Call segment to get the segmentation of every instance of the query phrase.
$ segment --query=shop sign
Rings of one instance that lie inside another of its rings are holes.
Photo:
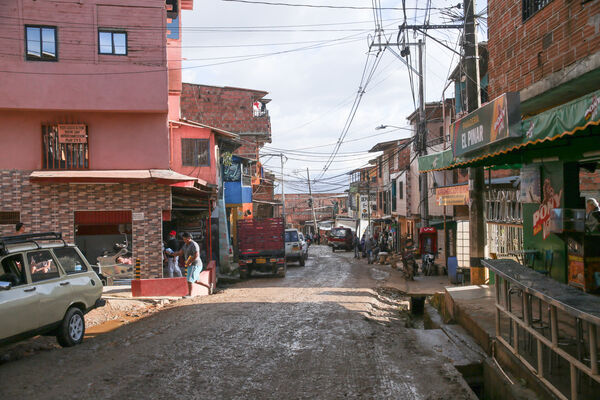
[[[510,137],[521,137],[520,100],[519,93],[511,92],[502,95],[459,120],[454,123],[451,128],[453,156],[456,157],[486,146],[492,143],[500,141]]]
[[[538,210],[535,211],[533,215],[533,235],[537,235],[542,230],[544,240],[550,235],[550,217],[553,208],[560,208],[562,195],[562,189],[556,194],[550,182],[550,179],[546,178],[544,182],[544,199]]]
[[[469,202],[469,190],[467,185],[461,185],[457,186],[444,187],[436,188],[436,201],[439,206],[448,206],[467,205]]]
[[[78,144],[83,144],[87,143],[86,124],[58,124],[58,133],[59,143]]]
[[[368,219],[369,215],[368,195],[364,195],[360,194],[360,200],[359,207],[361,219]]]
[[[144,219],[144,213],[142,212],[133,212],[132,215],[132,220],[135,221],[143,221]]]

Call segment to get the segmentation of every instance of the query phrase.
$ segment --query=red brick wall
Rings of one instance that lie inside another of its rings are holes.
[[[182,117],[208,125],[236,133],[253,133],[266,134],[270,137],[271,129],[270,118],[268,114],[254,118],[252,106],[253,102],[263,98],[268,92],[236,88],[209,86],[183,83],[181,102],[181,113]]]
[[[587,197],[591,196],[595,198],[600,201],[600,183],[600,170],[596,170],[595,172],[590,172],[584,169],[580,169],[579,179],[580,185],[580,192]]]
[[[298,193],[294,194],[286,194],[285,199],[285,205],[287,217],[287,223],[292,225],[297,228],[301,226],[304,222],[313,218],[312,212],[308,205],[308,200],[311,196],[307,193]],[[339,211],[346,207],[347,197],[342,199],[333,197],[344,193],[313,193],[314,208],[333,206],[332,201],[337,201],[340,205]],[[316,217],[317,221],[327,219],[331,219],[332,215],[332,208],[315,210]],[[281,201],[282,196],[279,194],[275,196],[276,201]]]
[[[600,34],[597,21],[600,10],[600,2],[592,1],[582,5],[582,1],[568,0],[554,0],[523,23],[522,19],[522,0],[488,0],[489,91],[491,100],[505,92],[521,90],[551,74],[573,64],[578,60],[600,51]]]
[[[27,225],[29,232],[61,231],[67,242],[74,243],[74,211],[127,210],[138,213],[144,213],[144,220],[132,222],[133,238],[132,249],[134,258],[139,257],[141,261],[141,270],[142,278],[153,278],[162,277],[162,256],[161,252],[162,236],[162,210],[171,209],[171,192],[169,186],[152,184],[121,184],[103,185],[83,184],[71,185],[67,183],[37,184],[29,182],[30,171],[0,170],[0,189],[3,193],[0,197],[0,211],[19,211],[23,222]],[[0,235],[14,235],[14,225],[0,225]],[[96,260],[89,260],[93,265]]]

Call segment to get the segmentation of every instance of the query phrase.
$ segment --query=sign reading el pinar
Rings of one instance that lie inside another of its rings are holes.
[[[87,142],[86,124],[58,124],[58,133],[59,143],[66,143],[83,144]]]
[[[451,128],[453,153],[455,157],[468,153],[474,150],[482,148],[492,143],[511,137],[517,137],[522,135],[521,131],[520,102],[519,93],[514,93],[505,93],[464,117],[454,123]]]

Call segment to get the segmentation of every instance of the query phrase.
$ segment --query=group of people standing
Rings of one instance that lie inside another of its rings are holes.
[[[373,236],[367,237],[366,233],[362,235],[360,241],[357,234],[354,235],[354,258],[364,258],[368,258],[369,262],[372,262],[379,252],[388,252],[390,243],[389,234],[385,231],[380,234],[377,231]]]
[[[192,284],[198,281],[203,268],[203,264],[200,255],[200,248],[197,242],[194,241],[191,234],[185,231],[182,235],[183,243],[182,247],[177,237],[177,232],[173,230],[169,234],[169,238],[163,252],[167,262],[167,275],[169,278],[176,277],[182,277],[181,267],[187,270],[186,278],[191,292]]]

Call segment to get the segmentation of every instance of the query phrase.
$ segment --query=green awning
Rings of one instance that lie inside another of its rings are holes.
[[[524,120],[521,123],[522,136],[517,138],[511,138],[499,143],[493,143],[482,149],[463,157],[453,158],[452,151],[450,150],[419,157],[419,172],[426,172],[445,169],[462,168],[473,166],[483,166],[513,164],[518,164],[525,161],[523,149],[532,150],[542,150],[554,144],[560,144],[559,139],[576,136],[581,137],[589,136],[591,140],[585,142],[586,147],[591,143],[592,148],[587,147],[588,151],[600,150],[600,129],[595,128],[600,126],[600,89],[587,95]]]
[[[419,157],[418,162],[419,172],[426,172],[439,170],[448,169],[452,168],[453,164],[453,154],[452,149],[448,149],[441,152],[431,154]]]

